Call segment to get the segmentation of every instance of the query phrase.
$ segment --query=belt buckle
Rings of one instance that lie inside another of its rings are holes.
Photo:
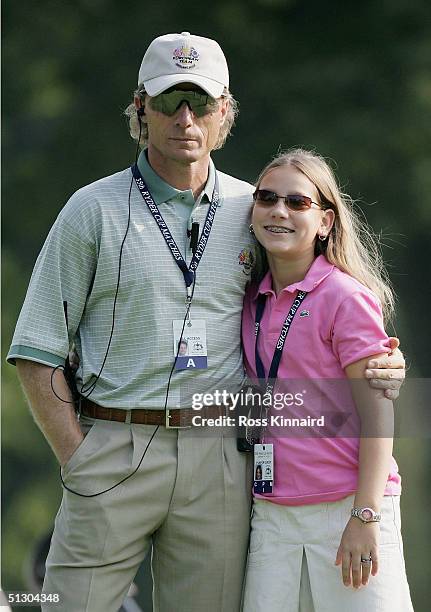
[[[170,419],[172,415],[170,414],[171,410],[170,409],[166,409],[165,414],[165,428],[168,429],[191,429],[192,425],[184,425],[172,426],[170,423]],[[181,409],[176,409],[179,410]]]

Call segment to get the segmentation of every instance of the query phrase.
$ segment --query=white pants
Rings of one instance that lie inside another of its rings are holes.
[[[382,519],[380,524],[379,571],[375,577],[371,576],[367,586],[356,589],[344,586],[341,575],[341,566],[335,566],[336,553],[353,505],[354,495],[337,502],[297,506],[283,506],[263,500],[254,500],[251,534],[244,599],[244,612],[361,612],[413,612],[405,570],[400,524],[399,497],[385,497],[382,504]]]

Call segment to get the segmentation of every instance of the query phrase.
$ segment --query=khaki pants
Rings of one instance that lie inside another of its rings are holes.
[[[218,436],[201,429],[176,430],[159,427],[136,474],[112,490],[97,497],[81,497],[65,490],[57,517],[47,564],[44,593],[60,593],[59,609],[63,612],[114,612],[118,610],[141,563],[152,543],[153,600],[155,612],[239,612],[249,530],[251,475],[247,456],[237,452],[235,438]],[[91,494],[112,486],[136,468],[156,426],[126,424],[83,418],[83,429],[90,430],[63,470],[65,485],[81,493]],[[41,610],[53,610],[48,605]]]
[[[336,553],[353,504],[354,496],[349,496],[337,502],[297,506],[283,506],[263,500],[254,500],[252,526],[245,590],[244,612],[413,612],[405,570],[400,525],[399,497],[385,497],[382,504],[382,520],[380,524],[379,571],[375,577],[371,576],[367,586],[356,589],[342,585],[341,566],[334,566]]]

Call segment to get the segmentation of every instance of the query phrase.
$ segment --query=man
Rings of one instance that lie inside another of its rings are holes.
[[[247,226],[253,186],[216,171],[210,157],[211,151],[223,145],[235,117],[235,103],[229,91],[229,76],[225,58],[217,42],[185,33],[161,36],[151,43],[142,62],[133,107],[128,109],[132,135],[146,146],[132,171],[127,169],[88,185],[74,194],[56,220],[36,264],[8,357],[16,365],[35,417],[61,465],[64,491],[49,554],[44,592],[60,594],[62,612],[117,611],[140,564],[152,544],[152,567],[154,582],[154,609],[164,612],[234,612],[239,610],[248,536],[250,481],[246,455],[237,452],[233,434],[213,435],[206,429],[191,429],[191,394],[220,389],[237,392],[243,379],[239,332],[244,289],[249,277],[253,241]],[[81,360],[77,376],[82,417],[78,423],[68,385],[58,367],[63,364],[72,341]],[[182,337],[194,338],[197,356],[177,355]],[[215,417],[225,413],[218,405],[202,409],[202,416]],[[402,368],[404,363],[398,351],[383,367]],[[397,374],[387,369],[387,378]]]

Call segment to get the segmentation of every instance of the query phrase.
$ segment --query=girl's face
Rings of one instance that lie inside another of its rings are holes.
[[[314,259],[314,246],[318,234],[327,236],[332,226],[335,213],[331,210],[324,211],[313,204],[311,208],[303,211],[292,211],[288,209],[282,197],[287,195],[299,195],[308,196],[315,203],[319,204],[319,198],[317,188],[305,175],[294,167],[287,165],[270,170],[261,181],[259,188],[274,192],[281,197],[274,203],[255,202],[252,214],[252,221],[254,232],[258,241],[266,250],[271,255],[288,259],[302,257],[309,253]]]

